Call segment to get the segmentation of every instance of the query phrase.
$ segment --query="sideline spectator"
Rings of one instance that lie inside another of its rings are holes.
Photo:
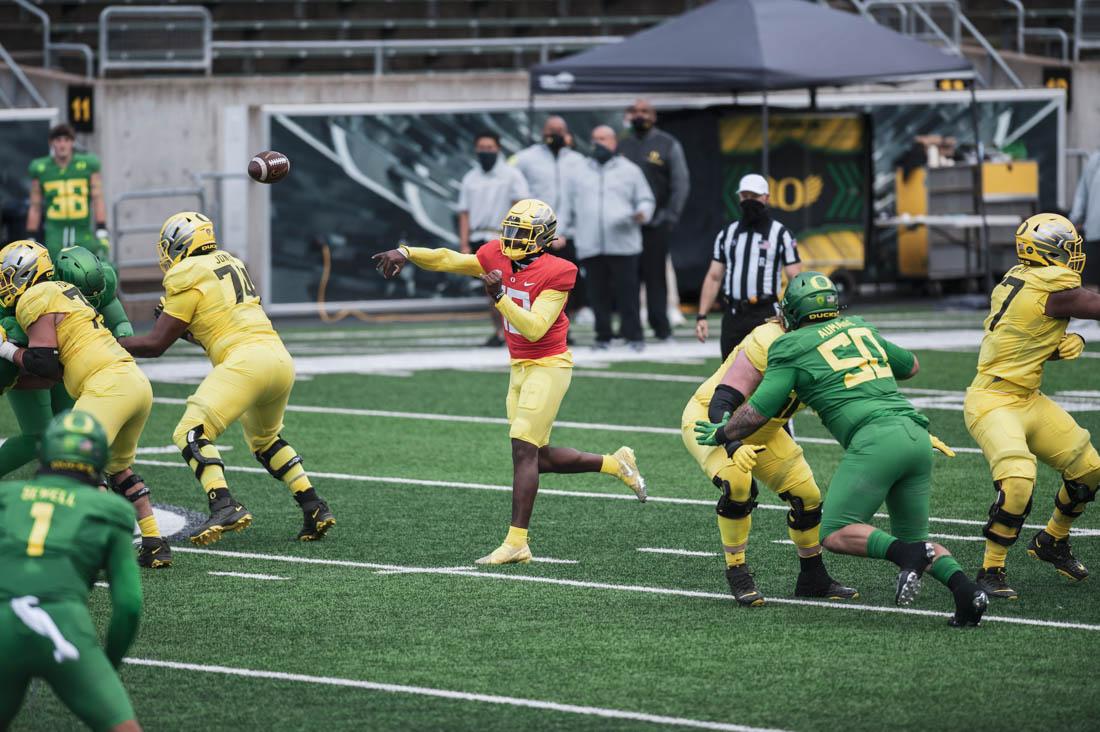
[[[757,173],[742,177],[739,186],[741,216],[718,233],[714,243],[712,262],[703,283],[696,326],[696,335],[701,342],[705,342],[709,333],[707,317],[720,291],[723,299],[723,313],[720,342],[723,361],[746,335],[768,318],[775,315],[775,304],[780,293],[781,273],[785,273],[789,280],[802,270],[795,239],[788,229],[770,216],[767,206],[769,199],[768,181]]]
[[[1082,282],[1092,286],[1100,285],[1100,150],[1091,154],[1082,170],[1076,190],[1071,210],[1068,216],[1085,240],[1084,249],[1086,256],[1085,269],[1082,273]]]
[[[641,281],[645,288],[647,319],[657,339],[662,341],[671,338],[670,316],[681,322],[675,276],[669,251],[669,234],[680,218],[690,191],[690,176],[682,146],[672,135],[655,127],[657,115],[653,106],[646,99],[638,99],[627,111],[626,116],[633,133],[619,142],[619,153],[640,167],[654,195],[656,208],[651,220],[643,227],[643,249],[641,257]]]
[[[586,274],[596,323],[596,349],[608,348],[612,337],[611,316],[613,301],[618,305],[621,321],[621,335],[633,350],[642,350],[644,342],[639,310],[639,260],[642,250],[641,225],[649,220],[654,211],[654,198],[642,172],[636,165],[616,153],[617,139],[613,128],[603,125],[591,130],[592,157],[576,168],[567,180],[559,217],[567,221],[575,236],[577,255]]]
[[[458,206],[459,250],[465,254],[474,253],[487,242],[498,238],[502,219],[517,201],[530,197],[527,184],[521,172],[504,161],[500,154],[500,139],[494,132],[481,132],[475,139],[475,152],[477,164],[462,178]],[[503,322],[490,297],[490,318],[496,329],[484,344],[489,347],[500,347],[504,345]]]

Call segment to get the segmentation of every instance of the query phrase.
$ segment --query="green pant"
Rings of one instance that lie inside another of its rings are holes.
[[[833,477],[824,500],[821,539],[849,524],[867,524],[884,502],[891,521],[891,534],[903,541],[927,541],[932,461],[932,448],[927,430],[909,418],[900,416],[887,416],[875,419],[860,428],[853,437]]]
[[[10,390],[7,394],[9,402],[20,426],[21,434],[7,439],[0,447],[0,476],[3,476],[34,460],[37,456],[40,439],[53,415],[63,410],[72,408],[74,402],[62,384],[58,383],[48,390],[43,389],[29,390]]]
[[[105,262],[109,257],[109,251],[94,235],[94,231],[88,228],[88,223],[74,225],[52,224],[47,222],[44,234],[46,241],[42,243],[46,246],[52,261],[55,261],[61,249],[70,246],[81,246],[87,249]]]
[[[135,719],[133,709],[120,679],[98,643],[91,617],[83,604],[75,601],[44,603],[35,609],[45,612],[64,640],[78,651],[79,659],[55,660],[55,642],[31,629],[15,612],[10,601],[0,601],[0,729],[7,729],[20,708],[31,678],[40,678],[50,685],[62,703],[93,730],[107,730],[125,721]]]

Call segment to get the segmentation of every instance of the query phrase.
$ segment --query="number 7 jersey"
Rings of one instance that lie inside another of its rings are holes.
[[[989,386],[989,378],[1005,380],[1029,390],[1037,390],[1041,382],[1043,365],[1056,350],[1068,326],[1068,319],[1052,318],[1044,313],[1049,293],[1081,287],[1080,274],[1060,266],[1034,267],[1018,265],[1008,271],[1002,281],[992,292],[990,313],[984,323],[985,334],[982,340],[978,362],[978,376],[972,386],[983,389]]]
[[[189,324],[190,333],[206,350],[213,364],[218,365],[235,348],[242,345],[280,340],[262,307],[254,285],[241,261],[227,252],[217,251],[209,254],[190,256],[174,264],[164,276],[165,298],[164,313]]]

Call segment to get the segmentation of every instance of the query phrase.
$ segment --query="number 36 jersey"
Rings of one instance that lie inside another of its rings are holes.
[[[1060,266],[1034,267],[1019,265],[1009,270],[1001,282],[992,292],[990,313],[984,323],[985,334],[981,344],[978,363],[978,375],[973,386],[980,388],[989,387],[989,377],[1005,380],[1029,390],[1037,390],[1041,382],[1043,365],[1056,350],[1068,326],[1068,319],[1052,318],[1044,313],[1049,293],[1081,287],[1080,274]]]
[[[174,264],[164,276],[165,297],[164,314],[189,323],[192,336],[203,345],[214,366],[220,364],[233,349],[242,345],[274,341],[282,344],[262,307],[254,285],[241,261],[227,252],[217,251],[209,254],[190,256]]]

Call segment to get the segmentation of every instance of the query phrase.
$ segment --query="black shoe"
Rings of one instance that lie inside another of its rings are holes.
[[[493,333],[483,344],[484,347],[495,348],[503,346],[505,343],[504,339],[497,333]]]
[[[977,583],[969,583],[955,590],[954,596],[956,608],[955,613],[948,623],[953,627],[959,627],[978,626],[984,613],[988,606],[988,596]]]
[[[1004,567],[981,568],[976,577],[976,584],[991,598],[1018,600],[1018,593],[1008,585],[1006,571]]]
[[[914,554],[912,563],[904,567],[899,571],[896,581],[895,601],[898,606],[907,606],[916,600],[921,588],[921,579],[923,572],[930,564],[934,555],[934,548],[932,544],[927,542],[914,542],[922,546]]]
[[[325,534],[336,522],[335,518],[328,506],[322,499],[302,506],[304,521],[303,527],[296,537],[300,541],[313,541],[321,539]]]
[[[837,582],[826,573],[822,572],[808,572],[804,571],[799,573],[796,584],[795,597],[802,597],[819,598],[833,600],[845,600],[856,599],[860,596],[857,589],[844,586]]]
[[[138,550],[137,561],[140,567],[156,569],[169,567],[172,562],[172,553],[169,545],[163,537],[143,537]]]
[[[1089,574],[1087,568],[1072,555],[1068,539],[1058,540],[1044,530],[1041,530],[1033,536],[1027,548],[1027,552],[1030,556],[1053,565],[1058,572],[1069,579],[1075,581],[1081,581],[1087,578]]]
[[[740,565],[727,568],[725,575],[731,591],[737,602],[743,606],[760,606],[765,603],[765,599],[757,589],[751,572],[746,565]]]
[[[191,542],[198,545],[207,545],[217,542],[225,531],[240,531],[248,527],[252,522],[253,517],[243,505],[229,497],[210,505],[211,515],[198,529],[189,536]]]

